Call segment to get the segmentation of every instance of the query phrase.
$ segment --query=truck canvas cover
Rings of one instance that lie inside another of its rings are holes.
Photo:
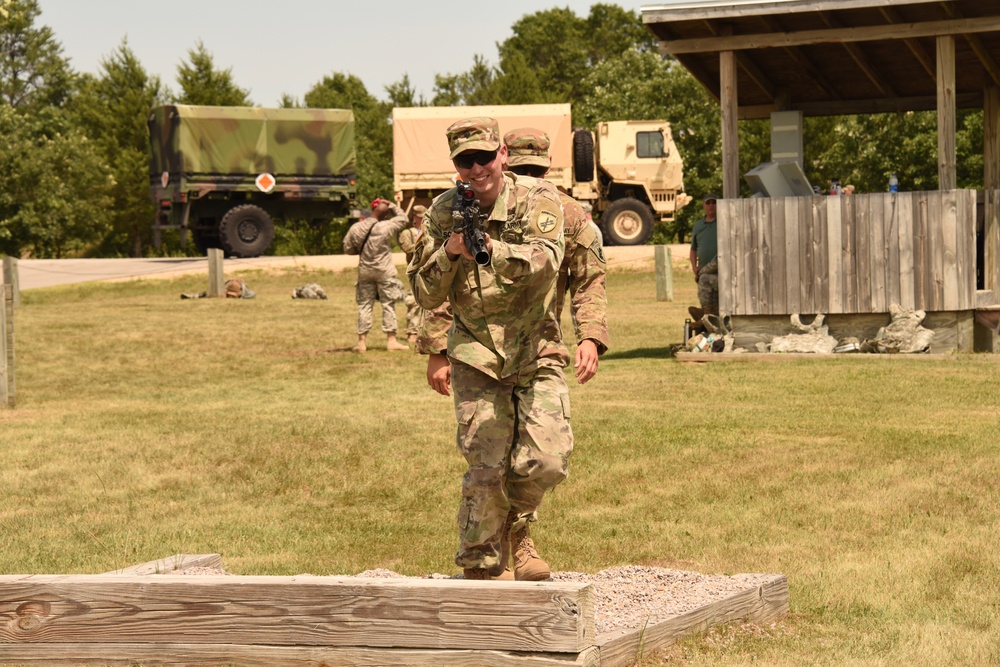
[[[487,106],[394,108],[392,113],[393,125],[393,146],[395,189],[400,191],[416,188],[446,188],[452,186],[455,169],[450,159],[446,133],[446,128],[459,119],[477,116],[488,116],[498,120],[501,135],[518,128],[533,127],[546,132],[550,139],[550,155],[552,159],[552,172],[571,173],[572,165],[573,141],[570,104]]]
[[[353,111],[337,109],[272,109],[264,108],[167,105],[153,109],[149,118],[152,154],[150,170],[153,177],[165,172],[186,176],[211,175],[253,176],[266,172],[278,177],[343,176],[355,174],[355,144]]]

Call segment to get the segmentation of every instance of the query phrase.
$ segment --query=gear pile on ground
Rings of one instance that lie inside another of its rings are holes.
[[[316,283],[311,283],[295,288],[292,292],[292,299],[320,299],[325,300],[329,299],[322,287]]]
[[[924,353],[929,352],[934,332],[921,326],[926,316],[925,311],[906,309],[896,304],[891,304],[890,311],[892,322],[879,330],[872,344],[874,352],[883,353]]]
[[[837,339],[829,335],[829,327],[824,324],[825,315],[819,313],[810,324],[802,324],[799,314],[793,314],[790,319],[792,325],[801,332],[773,338],[770,344],[759,343],[758,348],[760,352],[781,353],[814,353],[827,354],[832,353],[838,344]]]

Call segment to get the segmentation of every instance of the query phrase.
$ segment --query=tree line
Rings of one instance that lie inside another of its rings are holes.
[[[149,197],[149,144],[146,121],[150,108],[166,103],[252,107],[248,91],[238,85],[229,69],[218,67],[206,45],[199,41],[176,68],[176,92],[147,72],[125,39],[102,60],[96,74],[74,72],[51,28],[40,24],[38,0],[0,0],[0,254],[36,258],[145,256],[180,253],[175,242],[154,250],[151,229],[156,207]],[[396,106],[571,103],[574,125],[592,129],[598,121],[665,119],[672,124],[674,139],[683,158],[685,191],[696,197],[721,187],[720,107],[707,91],[676,61],[657,55],[656,40],[636,12],[599,2],[582,18],[566,7],[528,13],[512,25],[511,36],[497,45],[496,63],[479,54],[465,72],[437,74],[430,100],[416,93],[406,73],[376,96],[352,73],[335,71],[323,77],[299,98],[284,94],[280,107],[353,108],[356,123],[358,193],[363,203],[393,190],[391,109]],[[936,117],[932,111],[896,114],[807,118],[805,124],[806,175],[822,187],[834,176],[862,192],[885,191],[890,173],[897,173],[903,190],[936,189]],[[960,112],[958,138],[959,188],[982,186],[982,112]],[[290,220],[278,233],[274,252],[312,253],[335,250],[328,238]],[[768,121],[740,121],[741,174],[770,157]],[[695,200],[667,228],[658,228],[652,242],[684,241],[702,210]]]

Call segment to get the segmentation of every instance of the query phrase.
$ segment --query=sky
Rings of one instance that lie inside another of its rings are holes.
[[[372,95],[385,100],[384,86],[398,81],[407,73],[417,94],[432,99],[435,74],[461,73],[471,68],[476,53],[495,65],[498,60],[497,44],[512,36],[511,26],[524,15],[555,7],[569,8],[583,18],[597,0],[502,0],[462,3],[445,0],[38,0],[41,13],[35,24],[50,27],[74,70],[100,75],[100,63],[115,52],[124,39],[147,72],[175,92],[178,64],[189,61],[189,52],[201,40],[212,55],[216,69],[231,69],[233,80],[259,106],[277,106],[285,93],[299,99],[325,76],[337,71],[358,76]],[[637,12],[645,2],[619,0],[618,5]]]

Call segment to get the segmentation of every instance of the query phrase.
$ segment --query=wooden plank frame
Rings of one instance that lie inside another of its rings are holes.
[[[731,597],[645,627],[596,634],[591,585],[579,582],[475,582],[447,579],[329,577],[321,576],[277,577],[170,574],[191,567],[218,567],[222,562],[218,555],[179,555],[101,575],[0,575],[0,662],[34,665],[129,665],[144,661],[165,665],[318,665],[425,667],[481,665],[500,667],[624,667],[645,654],[665,648],[681,638],[719,624],[742,620],[770,624],[788,613],[788,583],[785,575],[770,575]]]
[[[0,407],[14,408],[16,403],[14,331],[14,286],[4,283],[0,288]]]

